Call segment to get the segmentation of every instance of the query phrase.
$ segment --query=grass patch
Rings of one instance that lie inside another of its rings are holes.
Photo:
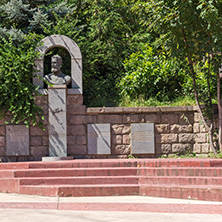
[[[219,151],[217,151],[217,155],[215,155],[212,153],[211,152],[206,154],[197,154],[193,152],[180,153],[170,154],[165,154],[158,158],[161,158],[159,159],[172,158],[211,158],[222,159],[222,153]]]
[[[191,106],[196,105],[196,103],[194,99],[188,96],[183,97],[179,97],[177,98],[173,101],[158,101],[158,100],[154,98],[150,98],[147,100],[143,98],[145,97],[140,96],[140,97],[136,99],[132,99],[128,96],[126,96],[122,98],[118,104],[119,107],[148,107],[167,106]]]

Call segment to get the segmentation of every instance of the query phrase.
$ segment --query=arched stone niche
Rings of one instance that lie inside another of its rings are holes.
[[[64,48],[69,52],[71,59],[71,71],[72,85],[71,89],[68,89],[68,94],[82,94],[82,57],[81,52],[78,46],[73,40],[66,36],[60,35],[52,35],[45,38],[41,41],[42,45],[36,49],[41,53],[41,55],[39,59],[38,57],[35,61],[35,69],[38,72],[34,72],[34,75],[36,74],[41,77],[44,77],[44,57],[47,52],[51,49],[55,47],[60,47]],[[39,90],[44,88],[44,83],[42,79],[37,77],[33,77],[33,84],[39,86]]]

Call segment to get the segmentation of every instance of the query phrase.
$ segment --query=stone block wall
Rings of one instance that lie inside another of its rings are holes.
[[[35,100],[35,103],[41,107],[43,107],[44,114],[44,118],[45,130],[41,130],[39,127],[33,126],[30,127],[30,157],[28,157],[32,160],[41,160],[42,155],[43,156],[47,156],[49,155],[48,144],[49,146],[48,133],[48,98],[45,94],[44,96],[37,96]]]
[[[93,115],[95,123],[111,123],[111,134],[112,138],[111,149],[112,156],[121,157],[125,157],[131,153],[131,123],[154,123],[155,127],[155,154],[146,154],[134,155],[140,157],[156,157],[165,154],[171,154],[187,152],[191,151],[200,154],[209,152],[208,136],[200,120],[200,116],[197,111],[197,107],[142,107],[138,108],[126,107],[122,108],[120,107],[116,108],[87,108],[86,115]]]
[[[208,136],[200,120],[200,116],[195,106],[183,107],[119,107],[97,108],[86,108],[83,104],[83,99],[82,95],[70,94],[67,97],[67,140],[68,156],[74,156],[77,158],[127,158],[131,153],[131,123],[154,123],[155,149],[155,154],[137,154],[136,157],[157,157],[163,154],[172,154],[190,151],[200,154],[209,152]],[[30,127],[29,130],[30,139],[29,143],[30,151],[28,156],[6,156],[6,126],[3,119],[0,122],[0,158],[4,161],[40,160],[44,156],[48,156],[48,146],[49,142],[48,137],[48,100],[47,95],[36,97],[35,103],[44,108],[45,124],[45,129],[44,131],[36,127]],[[111,155],[89,155],[87,141],[87,124],[106,124],[110,124],[111,142]]]

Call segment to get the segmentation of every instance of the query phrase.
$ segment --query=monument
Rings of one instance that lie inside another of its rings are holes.
[[[43,80],[44,76],[44,57],[49,50],[56,47],[62,48],[66,49],[69,53],[71,58],[71,88],[67,90],[68,95],[69,94],[82,94],[82,57],[81,52],[78,46],[73,40],[66,36],[60,35],[52,35],[45,38],[40,42],[43,44],[36,49],[40,52],[41,56],[35,60],[35,74],[33,80],[33,84],[39,87],[39,92],[44,93],[42,94],[47,94],[47,90],[45,89],[44,88],[44,84]]]
[[[60,35],[52,35],[42,40],[42,45],[36,49],[42,54],[39,59],[36,59],[35,64],[38,76],[43,77],[39,78],[35,77],[32,82],[39,87],[39,92],[48,95],[48,119],[49,123],[48,127],[49,131],[49,157],[45,157],[41,158],[45,161],[56,160],[67,158],[67,94],[82,94],[82,59],[80,50],[76,43],[68,37]],[[61,56],[57,55],[53,55],[51,58],[51,73],[44,75],[44,56],[48,51],[55,47],[60,47],[65,49],[69,52],[71,59],[71,76],[63,73],[61,69],[62,65],[62,60]],[[48,83],[47,89],[44,89],[43,79]],[[71,89],[67,89],[67,85],[71,82]]]
[[[47,161],[54,160],[60,160],[68,157],[68,145],[70,155],[106,155],[121,154],[127,152],[129,153],[131,147],[132,154],[155,154],[155,142],[154,123],[129,123],[124,119],[125,114],[121,112],[113,114],[97,112],[92,115],[88,115],[82,103],[82,58],[80,50],[76,43],[68,37],[60,35],[52,35],[42,40],[41,46],[37,48],[41,55],[35,62],[35,70],[33,80],[34,85],[39,86],[39,92],[47,96],[48,116],[48,137],[47,146],[49,157],[43,157],[42,159]],[[54,48],[63,48],[69,52],[71,60],[71,73],[62,73],[62,57],[54,54],[51,58],[51,73],[44,73],[44,57],[48,51]],[[121,126],[130,130],[120,130]],[[29,144],[29,141],[24,140],[24,144]],[[47,89],[45,86],[44,81],[48,83]],[[114,122],[118,129],[113,128]],[[17,153],[21,152],[17,147]],[[12,142],[9,137],[8,143]],[[69,122],[66,120],[68,114]],[[67,85],[71,86],[71,88],[67,88]],[[39,147],[33,147],[37,149]]]
[[[59,55],[55,55],[51,57],[51,69],[52,73],[45,75],[44,79],[49,83],[53,84],[53,86],[48,86],[48,93],[49,115],[49,157],[67,157],[67,131],[66,127],[67,123],[66,112],[66,106],[67,84],[71,81],[71,77],[62,73],[61,69],[62,63],[62,59]]]

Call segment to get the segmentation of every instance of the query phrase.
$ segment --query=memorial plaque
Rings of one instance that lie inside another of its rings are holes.
[[[110,124],[88,124],[88,154],[111,154],[111,150],[110,133]]]
[[[9,156],[22,156],[29,155],[29,128],[24,125],[7,125],[6,128],[6,155]]]
[[[131,132],[132,150],[132,154],[153,154],[155,153],[154,136],[154,124],[152,123],[134,123],[136,124],[131,124]]]

